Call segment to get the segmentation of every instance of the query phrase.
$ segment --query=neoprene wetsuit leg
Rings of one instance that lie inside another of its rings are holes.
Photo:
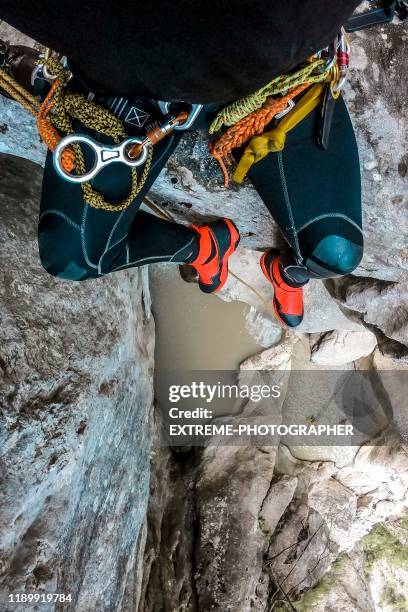
[[[238,245],[240,235],[232,221],[224,218],[204,225],[191,227],[163,220],[152,214],[139,210],[143,199],[181,138],[180,132],[169,136],[154,147],[152,165],[145,184],[131,205],[123,211],[118,213],[92,208],[84,202],[81,187],[61,179],[54,170],[51,153],[47,157],[43,182],[39,228],[39,251],[43,266],[52,275],[69,280],[82,280],[99,277],[111,272],[157,262],[185,263],[193,266],[198,273],[200,290],[211,294],[220,289],[226,281],[228,270],[228,260]],[[120,201],[129,193],[131,178],[130,169],[121,163],[106,167],[93,181],[93,186],[112,202]],[[90,153],[84,146],[84,155],[89,166],[91,161],[88,157]],[[97,140],[104,142],[110,141],[98,133]],[[80,131],[93,134],[82,126],[78,126]]]
[[[302,319],[303,310],[295,305],[293,288],[299,288],[313,278],[321,279],[349,274],[358,266],[363,254],[363,244],[360,175],[358,152],[354,131],[345,103],[340,96],[335,108],[329,150],[324,150],[315,144],[315,127],[319,112],[319,107],[288,133],[284,150],[277,153],[271,153],[260,162],[252,166],[249,177],[280,228],[289,246],[279,259],[279,269],[275,269],[279,278],[274,279],[269,267],[273,260],[269,257],[267,274],[275,288],[275,302],[279,293],[278,284],[288,291],[282,293],[281,304],[275,304],[280,320],[290,326],[297,326]],[[295,306],[296,312],[290,312],[290,307],[285,303],[285,295]]]

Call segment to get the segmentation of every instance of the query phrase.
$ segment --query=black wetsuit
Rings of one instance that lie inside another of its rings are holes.
[[[228,11],[224,2],[211,3],[161,2],[139,7],[137,3],[76,3],[42,3],[40,8],[3,0],[0,16],[37,39],[68,55],[81,65],[81,75],[87,85],[123,95],[127,93],[171,100],[180,99],[204,102],[217,100],[225,102],[253,90],[279,72],[292,68],[307,55],[328,43],[357,3],[351,0],[336,3],[314,0],[308,3],[293,0],[285,3],[259,2],[255,11],[253,2],[228,2]],[[340,99],[336,106],[329,151],[324,151],[315,144],[313,134],[318,109],[290,132],[283,153],[272,153],[250,170],[249,177],[283,232],[289,247],[284,260],[287,277],[299,285],[311,278],[322,278],[350,273],[359,263],[363,251],[358,154],[353,131],[344,102]],[[39,231],[39,245],[42,264],[52,275],[73,280],[92,278],[117,270],[159,261],[190,262],[198,251],[196,233],[188,227],[167,222],[139,209],[142,199],[181,137],[176,133],[155,147],[152,171],[144,188],[130,207],[121,214],[97,210],[84,204],[80,187],[64,181],[56,175],[48,155],[44,178]],[[123,165],[113,164],[98,175],[93,184],[108,200],[119,201],[130,192],[130,170]],[[201,35],[205,27],[209,33],[204,44]],[[175,24],[168,15],[169,5],[174,16]],[[181,35],[180,24],[184,24],[186,36]]]
[[[76,64],[75,73],[81,73],[91,90],[128,97],[141,95],[156,99],[202,103],[226,102],[251,93],[277,75],[293,68],[307,57],[330,43],[361,0],[255,0],[81,0],[43,0],[36,2],[17,0],[0,0],[0,17],[41,43],[67,56]]]

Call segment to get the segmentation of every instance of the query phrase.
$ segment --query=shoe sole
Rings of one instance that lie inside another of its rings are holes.
[[[238,246],[240,241],[240,236],[237,228],[231,219],[224,218],[222,219],[228,228],[230,236],[230,244],[223,256],[221,262],[221,268],[219,276],[215,276],[214,282],[210,285],[200,284],[200,288],[206,293],[216,293],[222,289],[228,277],[228,270],[229,272],[228,263],[229,257],[234,253]]]

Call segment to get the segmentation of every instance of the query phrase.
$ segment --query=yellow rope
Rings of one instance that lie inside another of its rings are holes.
[[[83,95],[70,93],[65,91],[68,71],[63,68],[57,58],[50,57],[46,62],[47,68],[56,78],[52,101],[50,101],[49,110],[47,116],[59,131],[67,135],[74,133],[72,119],[77,119],[86,127],[110,137],[117,143],[127,136],[122,122],[105,109],[94,103],[85,99]],[[139,182],[135,167],[131,169],[131,189],[129,195],[121,202],[114,204],[107,202],[102,194],[95,190],[90,183],[82,183],[81,186],[85,202],[93,207],[113,212],[119,212],[129,207],[143,187],[150,171],[153,154],[152,147],[149,147],[147,159]],[[0,87],[34,116],[38,118],[42,104],[27,91],[4,70],[0,68]],[[79,144],[74,144],[72,148],[75,154],[75,171],[79,174],[83,174],[87,171],[82,150]]]
[[[94,103],[85,99],[81,94],[63,93],[67,72],[56,58],[51,58],[47,63],[48,70],[59,79],[60,85],[57,89],[54,97],[55,101],[53,120],[57,128],[67,134],[74,133],[71,118],[78,119],[85,127],[92,129],[112,138],[117,143],[126,136],[125,130],[122,122],[105,109]],[[102,194],[95,190],[90,183],[81,183],[84,200],[92,207],[112,212],[119,212],[129,207],[132,202],[144,186],[151,167],[153,152],[150,146],[148,156],[139,182],[135,168],[131,168],[131,189],[129,195],[121,202],[114,204],[107,202]],[[75,155],[75,169],[78,174],[84,174],[86,170],[85,161],[80,144],[73,144]]]
[[[285,145],[286,137],[287,133],[295,127],[315,108],[319,105],[323,97],[324,87],[322,83],[318,83],[309,89],[291,111],[282,118],[277,127],[260,135],[254,137],[250,140],[241,157],[236,169],[233,177],[235,182],[241,183],[253,164],[259,162],[271,152],[275,152],[282,151]]]
[[[27,91],[18,83],[4,70],[0,68],[0,87],[9,95],[18,102],[29,112],[33,115],[36,116],[40,107],[40,103]]]

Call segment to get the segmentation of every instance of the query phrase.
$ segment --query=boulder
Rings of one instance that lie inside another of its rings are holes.
[[[357,360],[372,353],[377,344],[376,336],[371,331],[334,331],[319,335],[314,334],[310,336],[311,350],[311,361],[316,364],[334,366],[346,364]]]

